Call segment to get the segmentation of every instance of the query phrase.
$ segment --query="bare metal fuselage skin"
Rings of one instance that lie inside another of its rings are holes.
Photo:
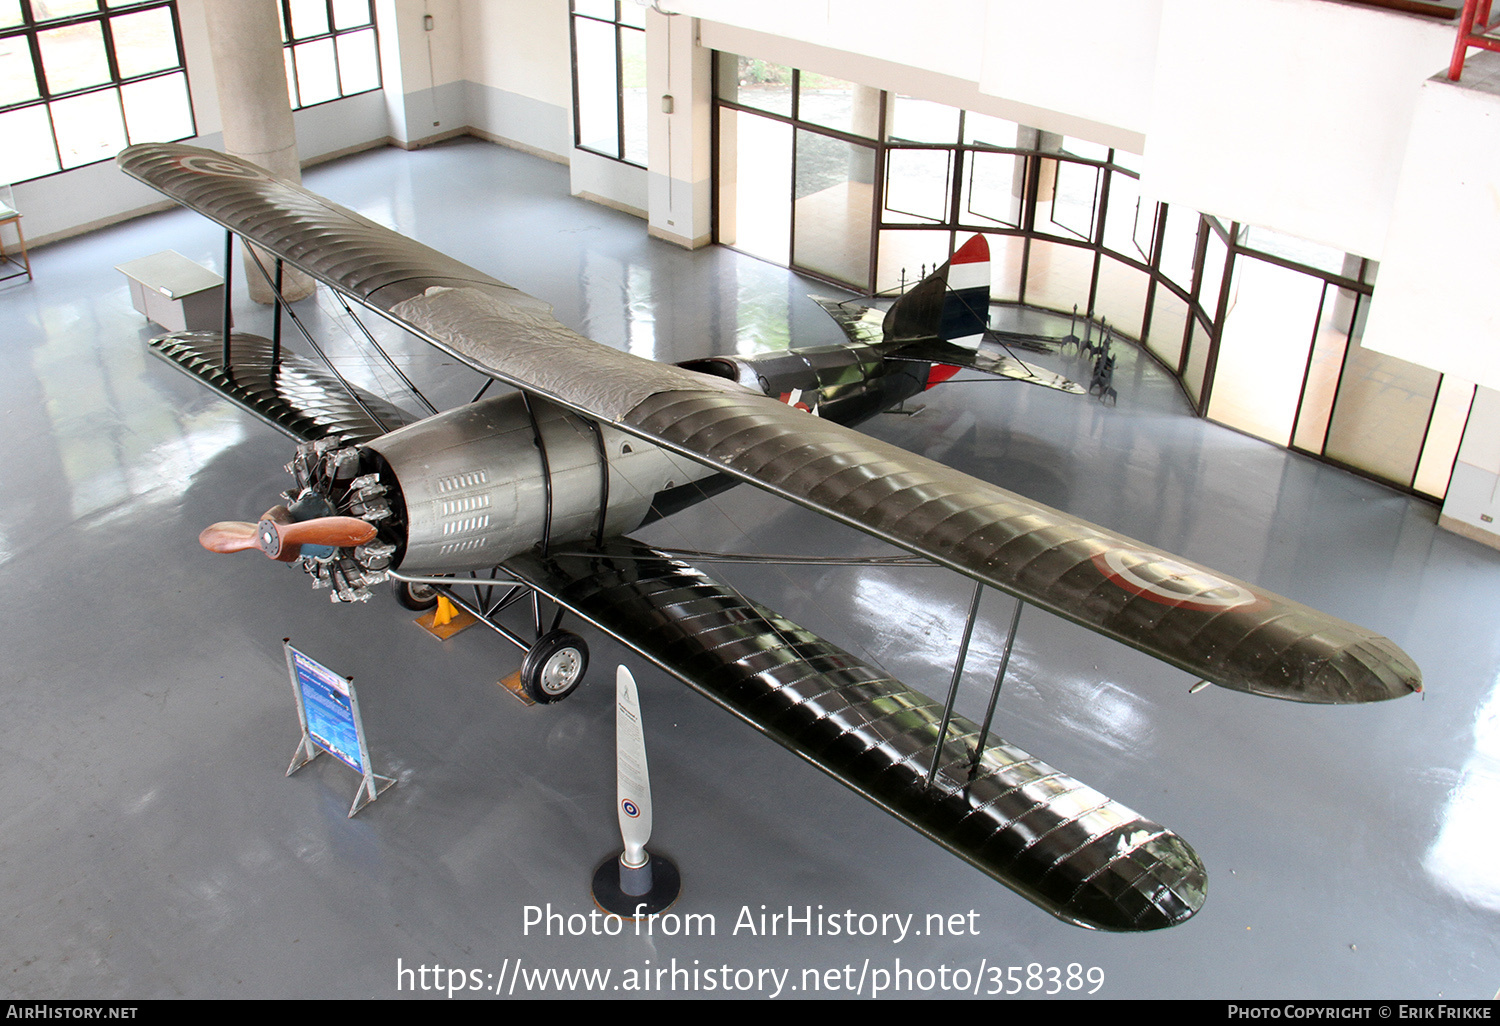
[[[712,474],[707,468],[602,425],[597,428],[553,405],[532,400],[529,411],[522,393],[510,393],[443,413],[371,441],[366,447],[379,454],[403,501],[406,528],[400,568],[404,573],[423,575],[459,573],[487,568],[534,546],[543,536],[555,543],[581,542],[602,532],[607,538],[637,527],[645,518],[656,494]]]
[[[408,575],[448,574],[487,569],[546,538],[551,545],[594,541],[627,533],[656,513],[680,509],[712,493],[712,489],[687,487],[718,475],[711,469],[605,425],[596,425],[551,404],[512,392],[442,413],[372,440],[364,447],[379,456],[380,474],[395,501],[391,526],[405,524],[390,540],[400,546],[399,570]],[[692,368],[726,377],[769,395],[797,400],[821,416],[852,425],[919,392],[926,384],[927,364],[882,360],[871,347],[854,345],[794,350],[757,357],[728,357],[696,362]],[[336,508],[348,501],[325,486],[325,498]]]

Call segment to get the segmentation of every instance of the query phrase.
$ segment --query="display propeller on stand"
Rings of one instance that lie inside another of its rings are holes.
[[[673,861],[645,850],[653,828],[652,802],[642,722],[636,685],[629,669],[620,664],[616,679],[617,811],[624,849],[620,854],[605,860],[596,870],[591,887],[594,900],[604,910],[630,920],[663,911],[674,903],[680,891],[680,875]]]

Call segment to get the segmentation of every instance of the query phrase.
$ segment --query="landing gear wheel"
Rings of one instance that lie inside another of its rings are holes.
[[[574,633],[564,630],[554,630],[542,636],[527,653],[520,671],[521,685],[527,695],[537,703],[546,704],[559,701],[571,694],[582,681],[588,662],[588,648],[583,639]]]
[[[434,586],[397,580],[393,584],[393,593],[398,603],[409,610],[422,611],[433,608],[437,603],[439,594]]]

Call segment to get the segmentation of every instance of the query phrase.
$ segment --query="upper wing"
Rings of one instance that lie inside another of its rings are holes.
[[[126,172],[282,257],[319,280],[397,319],[423,338],[479,371],[711,466],[1105,634],[1219,685],[1258,694],[1311,702],[1350,702],[1391,698],[1420,690],[1420,670],[1389,639],[1240,581],[1236,581],[847,428],[813,417],[730,382],[638,358],[585,339],[554,319],[549,305],[239,159],[182,145],[145,145],[128,148],[118,159]]]

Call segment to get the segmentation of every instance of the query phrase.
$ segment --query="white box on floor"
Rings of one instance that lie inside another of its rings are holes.
[[[221,328],[223,315],[223,280],[221,276],[171,250],[127,262],[115,267],[129,279],[133,306],[150,320],[170,331],[212,330]]]

